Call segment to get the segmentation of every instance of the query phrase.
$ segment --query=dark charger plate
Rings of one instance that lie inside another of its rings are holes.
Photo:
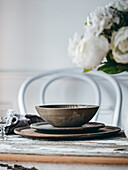
[[[51,134],[41,133],[39,132],[35,129],[28,127],[24,127],[16,128],[14,131],[15,133],[24,137],[35,138],[39,139],[56,140],[81,140],[85,139],[83,140],[90,139],[96,139],[103,138],[101,139],[108,137],[113,137],[115,135],[121,134],[117,132],[120,132],[120,128],[111,126],[104,126],[106,127],[102,128],[95,132],[90,133],[86,133],[82,132],[84,133],[68,134]]]
[[[103,128],[105,125],[103,123],[91,122],[87,123],[80,127],[55,127],[45,122],[38,122],[40,123],[35,123],[30,125],[30,127],[35,129],[40,132],[50,134],[68,134],[81,133],[85,132],[87,133],[92,132],[96,132],[99,128]]]

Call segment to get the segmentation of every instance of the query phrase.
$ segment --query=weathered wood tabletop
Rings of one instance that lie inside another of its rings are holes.
[[[94,140],[88,140],[60,141],[53,141],[25,138],[18,135],[10,135],[6,141],[0,140],[0,161],[28,161],[39,162],[43,162],[70,163],[81,163],[102,164],[128,164],[128,140],[124,137],[116,137],[104,139]]]

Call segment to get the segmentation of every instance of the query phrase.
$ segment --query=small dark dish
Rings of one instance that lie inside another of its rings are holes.
[[[99,107],[100,106],[92,105],[43,105],[41,106],[37,106],[35,107],[37,111],[43,120],[44,120],[50,124],[56,127],[79,127],[86,123],[90,121],[96,113]]]
[[[39,123],[34,123],[29,126],[32,128],[33,128],[42,133],[51,134],[67,134],[84,133],[95,132],[99,129],[105,127],[105,125],[103,123],[91,122],[85,124],[80,127],[55,127],[45,122],[37,122]]]

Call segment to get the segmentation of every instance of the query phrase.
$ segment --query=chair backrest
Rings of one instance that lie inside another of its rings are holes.
[[[100,71],[96,71],[98,72],[94,72],[91,74],[98,75],[100,77],[107,79],[111,84],[113,87],[115,91],[116,95],[115,109],[114,111],[112,123],[113,126],[117,126],[119,125],[119,121],[121,112],[122,100],[122,92],[119,84],[113,76],[112,78],[112,76]]]
[[[115,90],[116,94],[116,98],[115,109],[114,111],[112,125],[113,125],[117,126],[119,121],[121,106],[122,99],[122,95],[119,84],[118,83],[113,77],[102,72],[93,71],[85,74],[82,73],[82,70],[78,69],[60,69],[62,70],[51,71],[40,74],[29,78],[22,84],[20,90],[19,89],[18,99],[19,109],[22,115],[23,114],[27,114],[27,112],[24,97],[25,99],[25,94],[26,90],[31,83],[36,80],[46,76],[49,76],[49,78],[42,86],[40,92],[40,102],[43,104],[45,104],[45,93],[47,88],[50,84],[56,80],[60,79],[65,78],[65,77],[78,79],[86,82],[90,84],[92,87],[95,93],[95,103],[99,105],[100,107],[101,103],[101,94],[99,86],[95,80],[92,78],[95,76],[102,77],[100,78],[106,79],[111,83]],[[99,111],[93,119],[93,121],[97,121],[99,113]]]

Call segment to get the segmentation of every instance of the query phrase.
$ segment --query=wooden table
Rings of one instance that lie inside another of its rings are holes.
[[[35,162],[66,163],[72,163],[93,164],[113,164],[128,165],[128,140],[124,137],[117,137],[105,139],[93,140],[60,141],[53,141],[41,140],[35,139],[35,140],[28,138],[24,138],[18,135],[10,135],[12,136],[8,136],[8,140],[4,141],[0,140],[0,161],[24,161]]]

